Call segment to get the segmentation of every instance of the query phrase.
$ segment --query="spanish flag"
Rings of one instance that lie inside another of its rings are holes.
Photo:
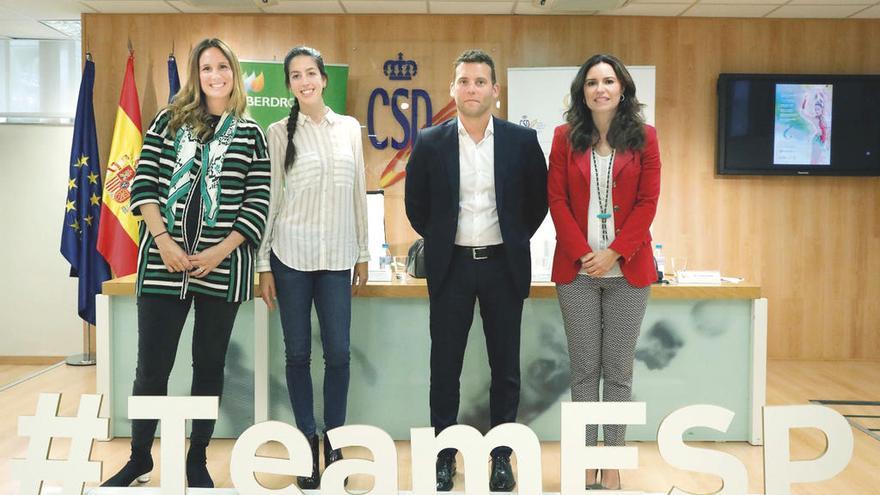
[[[97,242],[97,248],[109,264],[117,277],[135,273],[137,264],[138,224],[140,218],[133,215],[130,210],[130,190],[143,142],[141,120],[137,91],[134,79],[134,53],[130,53],[126,67],[119,105],[117,112],[104,185],[101,217]]]

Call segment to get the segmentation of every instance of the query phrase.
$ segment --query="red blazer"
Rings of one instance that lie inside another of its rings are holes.
[[[660,166],[659,148],[655,128],[645,124],[646,141],[643,150],[628,150],[616,153],[612,171],[612,192],[615,239],[609,247],[622,256],[618,261],[624,276],[630,284],[636,287],[645,287],[656,281],[657,275],[654,264],[649,229],[655,215],[660,187]],[[591,155],[589,147],[585,152],[573,152],[569,140],[568,125],[564,124],[555,129],[549,161],[548,184],[548,197],[550,213],[555,226],[557,241],[552,270],[552,281],[563,284],[572,282],[580,269],[580,258],[591,251],[587,241],[587,220],[590,195]]]

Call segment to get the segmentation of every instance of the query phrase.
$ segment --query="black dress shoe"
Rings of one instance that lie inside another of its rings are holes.
[[[491,491],[511,491],[516,484],[514,478],[509,456],[498,455],[492,457],[492,466],[489,486]]]
[[[453,487],[454,484],[453,479],[456,473],[456,462],[454,456],[441,455],[437,457],[436,466],[436,491],[450,491]]]

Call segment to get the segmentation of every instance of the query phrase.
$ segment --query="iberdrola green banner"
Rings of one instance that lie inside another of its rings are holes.
[[[242,72],[244,77],[247,96],[248,109],[250,116],[266,130],[270,124],[286,117],[289,113],[293,98],[286,87],[283,63],[275,61],[241,61]],[[335,112],[339,114],[345,114],[347,86],[347,81],[349,70],[348,65],[334,64],[326,64],[325,68],[328,75],[329,82],[323,93],[325,103]]]

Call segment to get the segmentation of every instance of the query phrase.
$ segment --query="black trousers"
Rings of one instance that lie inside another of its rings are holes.
[[[137,366],[132,395],[143,396],[156,396],[167,395],[168,380],[174,364],[181,333],[191,306],[195,306],[195,317],[192,344],[192,373],[191,396],[222,396],[225,358],[234,322],[240,303],[226,301],[216,297],[197,295],[181,300],[174,296],[144,295],[137,298],[138,312],[138,347]],[[132,455],[148,455],[152,445],[158,420],[132,420]],[[214,429],[215,420],[193,420],[190,444],[207,446]]]
[[[473,320],[475,300],[479,300],[480,314],[482,319],[491,374],[490,395],[490,426],[516,421],[520,389],[520,330],[523,300],[517,293],[502,249],[486,260],[474,260],[468,251],[456,248],[451,261],[448,277],[439,293],[432,293],[430,299],[430,327],[431,343],[430,366],[430,404],[431,424],[437,433],[450,426],[457,424],[460,400],[460,379],[468,334]],[[511,450],[507,447],[493,449],[493,455],[510,455]],[[454,455],[455,449],[445,449],[440,455]]]

